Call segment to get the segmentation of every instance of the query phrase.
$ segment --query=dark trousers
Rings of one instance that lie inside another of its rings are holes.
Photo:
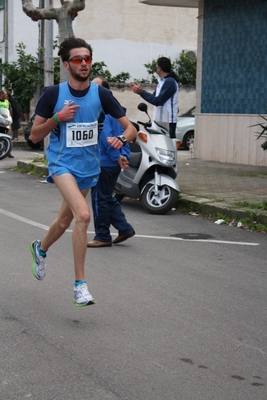
[[[120,235],[126,234],[133,231],[133,227],[128,223],[123,212],[122,211],[121,206],[117,199],[113,195],[113,193],[117,179],[121,169],[119,165],[115,167],[101,167],[101,171],[97,185],[91,189],[92,206],[94,217],[95,235],[94,240],[98,240],[104,242],[108,242],[112,241],[110,233],[110,225],[113,225]]]
[[[175,138],[176,136],[176,123],[169,123],[169,130],[170,138]]]

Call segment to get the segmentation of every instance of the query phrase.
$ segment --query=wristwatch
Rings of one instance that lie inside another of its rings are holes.
[[[124,146],[128,143],[126,138],[122,135],[118,136],[117,135],[117,139],[118,139],[123,143],[123,147]]]

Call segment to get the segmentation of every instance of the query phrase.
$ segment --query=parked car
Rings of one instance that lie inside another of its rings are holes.
[[[181,143],[181,147],[189,151],[189,147],[192,142],[194,142],[195,120],[195,107],[193,107],[185,113],[179,116],[178,115],[178,119],[176,127],[176,139],[180,141]]]
[[[41,142],[33,143],[29,138],[33,124],[35,116],[35,114],[33,113],[30,118],[28,123],[24,131],[24,137],[30,147],[33,149],[43,150],[44,148],[44,142],[43,140],[39,141]]]

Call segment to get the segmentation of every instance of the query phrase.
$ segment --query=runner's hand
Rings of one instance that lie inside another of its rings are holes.
[[[78,108],[80,108],[80,105],[76,105],[72,103],[74,103],[74,101],[71,101],[64,106],[61,111],[57,113],[59,118],[61,122],[65,121],[69,121],[73,119]]]

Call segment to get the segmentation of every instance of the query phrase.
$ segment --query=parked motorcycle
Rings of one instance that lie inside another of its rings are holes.
[[[12,143],[10,135],[7,133],[9,132],[12,121],[12,117],[10,115],[8,110],[4,108],[0,108],[0,160],[1,160],[9,156],[11,152],[12,148]]]
[[[158,107],[153,123],[147,111],[147,105],[144,103],[140,103],[137,108],[148,115],[149,122],[136,121],[146,129],[139,130],[135,143],[130,143],[131,150],[129,164],[129,168],[122,170],[118,178],[115,188],[115,196],[120,202],[125,195],[134,198],[140,198],[143,206],[150,214],[164,214],[171,210],[177,203],[180,190],[175,178],[177,177],[177,150],[175,140],[171,139],[169,135],[169,126],[168,117],[163,107]]]

